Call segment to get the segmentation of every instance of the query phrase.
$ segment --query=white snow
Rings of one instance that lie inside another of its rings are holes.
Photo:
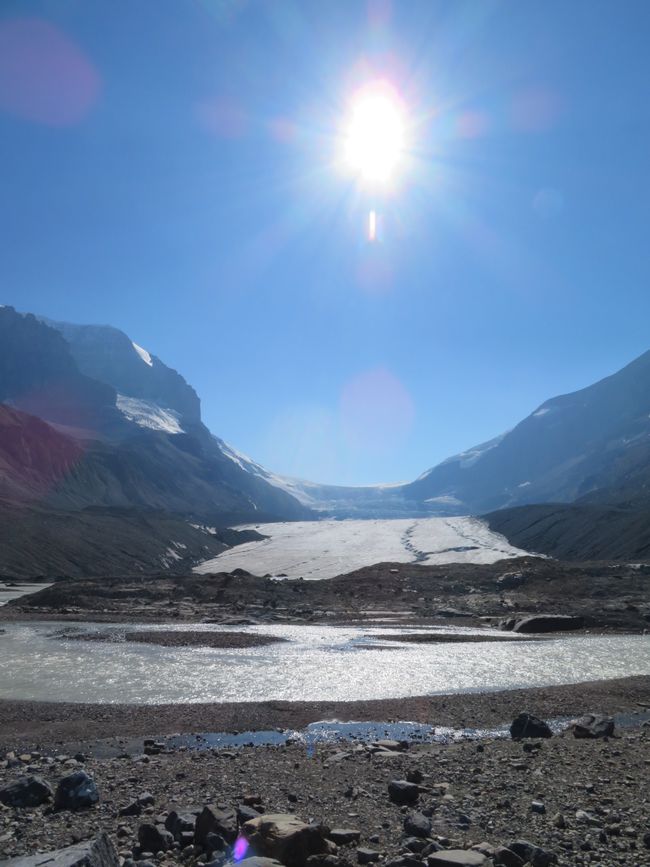
[[[149,352],[134,342],[131,343],[134,349],[140,357],[148,366],[153,367],[153,363],[152,358]]]
[[[518,485],[519,488],[523,488],[528,486],[532,483],[529,481],[524,481]]]
[[[480,444],[470,449],[452,456],[446,459],[439,464],[427,470],[418,477],[416,481],[422,480],[428,477],[437,467],[446,465],[457,462],[462,470],[472,466],[483,457],[486,453],[500,445],[500,444],[510,431],[507,431],[502,434],[486,442]]]
[[[526,555],[525,551],[512,547],[504,537],[491,531],[483,520],[470,517],[383,520],[358,520],[275,523],[245,526],[270,538],[239,545],[196,567],[194,571],[202,574],[243,568],[255,574],[285,575],[291,578],[320,579],[329,578],[380,562],[443,564],[453,562],[491,563],[501,559]]]
[[[161,431],[170,434],[185,433],[180,424],[180,414],[173,410],[161,407],[154,402],[130,397],[118,393],[116,403],[119,410],[127,419],[144,428]]]
[[[550,407],[543,407],[539,409],[534,413],[533,412],[533,417],[541,417],[545,415],[549,412],[550,412]]]

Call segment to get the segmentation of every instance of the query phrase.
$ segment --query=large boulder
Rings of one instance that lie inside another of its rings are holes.
[[[195,831],[195,842],[203,846],[209,833],[221,836],[227,842],[233,844],[237,837],[238,820],[236,811],[230,808],[222,810],[212,805],[206,805],[196,818]]]
[[[61,779],[55,792],[54,805],[56,809],[80,810],[91,806],[99,801],[99,793],[92,777],[83,771],[78,771]]]
[[[404,820],[403,826],[405,835],[412,837],[423,838],[430,838],[432,827],[431,819],[419,812],[407,814]]]
[[[615,728],[614,719],[608,716],[593,714],[586,714],[575,720],[569,725],[575,738],[588,739],[595,739],[613,736]]]
[[[388,792],[390,800],[394,803],[400,805],[411,805],[416,803],[419,797],[419,786],[406,780],[391,780],[388,785]]]
[[[293,814],[266,814],[244,823],[242,830],[255,854],[279,860],[288,867],[304,867],[308,858],[313,855],[328,854],[336,852],[336,846],[325,838],[325,830],[322,826],[306,823]]]
[[[557,857],[554,853],[544,849],[526,840],[517,840],[508,844],[508,848],[522,859],[525,863],[529,863],[534,867],[548,867],[557,861]]]
[[[510,734],[513,739],[526,738],[548,738],[552,737],[552,731],[546,722],[526,712],[521,712],[513,721],[510,727]]]
[[[533,615],[517,621],[514,626],[514,632],[519,633],[550,633],[560,631],[565,631],[578,630],[584,628],[584,618],[580,616],[560,615]]]
[[[0,790],[0,802],[8,806],[17,807],[36,807],[52,798],[53,792],[49,784],[39,776],[24,776],[8,786]]]
[[[107,834],[101,833],[93,840],[82,842],[66,848],[50,852],[27,856],[23,856],[2,861],[3,867],[38,867],[43,864],[49,867],[119,867],[120,863],[115,847]]]
[[[142,851],[151,852],[155,854],[159,852],[165,852],[172,847],[174,840],[173,834],[162,825],[157,825],[150,823],[142,823],[138,829],[138,841]]]

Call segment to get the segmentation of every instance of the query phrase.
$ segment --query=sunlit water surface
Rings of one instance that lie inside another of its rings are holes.
[[[75,641],[51,637],[56,632],[74,625],[85,631],[125,630],[122,625],[33,623],[6,623],[0,636],[0,698],[60,701],[152,704],[282,700],[364,700],[415,695],[553,685],[650,673],[650,636],[608,636],[562,637],[546,641],[531,641],[515,638],[493,643],[429,644],[380,643],[375,636],[398,630],[384,627],[378,629],[319,626],[270,625],[247,627],[245,631],[283,637],[288,642],[248,649],[173,648],[133,643]],[[239,631],[214,625],[134,626],[128,628]],[[479,630],[443,629],[447,631],[475,633]]]

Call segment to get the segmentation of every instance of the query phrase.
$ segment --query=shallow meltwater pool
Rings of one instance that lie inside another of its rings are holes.
[[[54,701],[147,704],[282,700],[307,701],[327,700],[336,701],[365,700],[442,693],[533,687],[650,674],[650,636],[595,636],[561,637],[540,641],[504,636],[504,641],[429,644],[380,641],[379,636],[397,629],[319,626],[271,625],[238,628],[201,624],[147,626],[43,622],[3,624],[0,634],[0,698]],[[198,647],[169,647],[120,641],[81,641],[53,636],[71,628],[85,632],[127,632],[131,629],[247,632],[284,638],[285,642],[244,649],[218,649]],[[444,628],[425,631],[477,635],[481,630]],[[423,627],[409,631],[423,633]]]

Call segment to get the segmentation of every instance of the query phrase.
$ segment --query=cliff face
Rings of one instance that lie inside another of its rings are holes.
[[[158,358],[132,342],[128,336],[118,329],[109,326],[79,325],[43,320],[63,336],[80,371],[91,378],[109,385],[122,395],[151,402],[177,412],[188,425],[201,423],[199,396],[179,373],[166,365]]]

